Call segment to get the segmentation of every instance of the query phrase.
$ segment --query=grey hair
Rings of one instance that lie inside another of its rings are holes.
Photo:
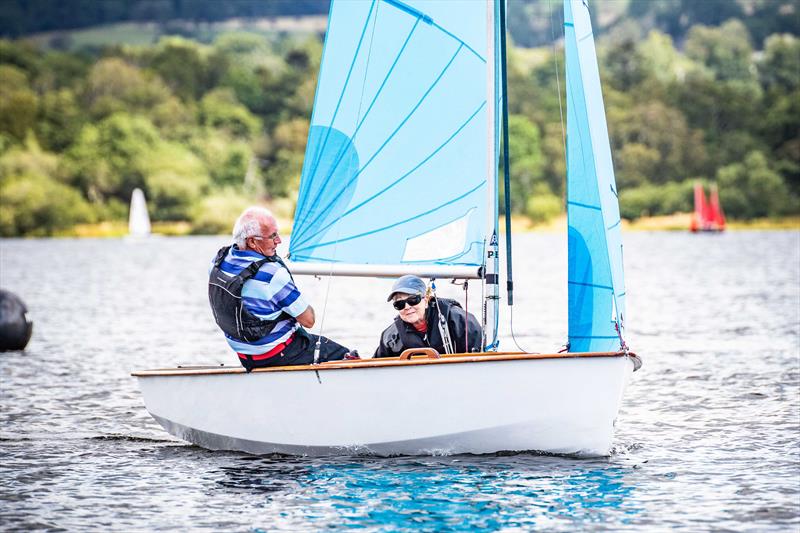
[[[240,248],[246,247],[246,239],[249,237],[259,236],[261,229],[261,222],[268,218],[274,218],[273,214],[268,209],[258,206],[254,206],[246,208],[236,221],[233,228],[232,235],[235,244]]]

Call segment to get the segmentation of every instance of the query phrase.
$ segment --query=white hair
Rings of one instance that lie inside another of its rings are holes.
[[[261,224],[269,218],[274,218],[273,214],[266,208],[258,206],[254,206],[246,208],[235,222],[232,233],[234,242],[240,249],[246,246],[245,240],[249,237],[259,236],[261,231]]]

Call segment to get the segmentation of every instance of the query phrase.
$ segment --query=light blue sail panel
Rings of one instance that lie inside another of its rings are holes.
[[[482,265],[487,203],[487,2],[471,0],[334,0],[331,7],[323,57],[306,152],[290,248],[292,261],[392,264],[408,263]]]
[[[619,351],[624,337],[625,295],[619,209],[596,55],[586,0],[565,0],[564,6],[567,96],[567,194],[568,230],[569,334],[570,352]]]

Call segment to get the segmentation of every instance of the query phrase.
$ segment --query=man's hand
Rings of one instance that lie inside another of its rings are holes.
[[[310,328],[314,326],[315,320],[315,313],[313,307],[309,305],[301,314],[296,317],[296,319],[302,326],[306,328]]]

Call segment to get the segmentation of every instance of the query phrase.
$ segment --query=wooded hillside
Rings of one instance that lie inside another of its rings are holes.
[[[290,217],[300,174],[322,47],[321,35],[241,32],[217,34],[211,42],[196,41],[183,25],[183,36],[163,35],[151,45],[65,46],[67,35],[55,35],[52,42],[0,39],[0,236],[47,235],[80,223],[125,219],[132,189],[144,189],[154,220],[189,221],[194,232],[226,232],[241,207],[260,199],[270,201]],[[800,213],[800,47],[797,6],[794,2],[749,0],[716,2],[667,1],[661,2],[592,2],[598,33],[599,60],[623,216],[629,218],[691,210],[691,186],[695,179],[719,183],[721,200],[729,216],[742,219]],[[514,47],[509,64],[510,144],[514,212],[542,221],[563,211],[564,148],[558,85],[563,89],[561,33],[560,2],[512,2],[510,6]],[[192,1],[140,2],[118,2],[118,5],[168,5],[188,9]],[[250,2],[218,2],[241,7]],[[314,9],[325,2],[301,3]],[[0,12],[6,18],[10,10],[9,3]],[[43,7],[48,2],[26,2]]]

